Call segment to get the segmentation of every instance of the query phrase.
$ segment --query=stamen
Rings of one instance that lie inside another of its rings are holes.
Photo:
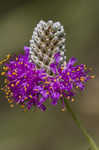
[[[25,97],[24,100],[27,100],[28,98],[29,97]]]
[[[9,99],[8,100],[9,103],[13,103],[13,100]]]
[[[10,107],[13,108],[14,106],[14,104],[11,104]]]
[[[19,99],[23,98],[21,97],[23,96],[19,96]]]
[[[24,104],[19,107],[23,108],[26,107],[24,105]]]
[[[8,69],[8,67],[3,66],[3,70],[7,71]]]
[[[67,72],[68,77],[70,74],[70,72]]]
[[[64,107],[60,110],[63,112],[66,111],[66,107]]]
[[[17,75],[16,72],[12,72],[12,75]]]
[[[40,91],[38,89],[34,89],[34,91]]]
[[[61,67],[61,70],[64,70],[64,67]]]
[[[94,79],[96,77],[93,75],[89,77],[92,79]]]
[[[16,86],[12,83],[11,86],[12,87]]]
[[[73,102],[76,100],[73,98],[70,100]]]
[[[47,91],[46,93],[48,96],[49,92],[49,91]]]
[[[77,89],[80,87],[76,86]]]
[[[32,95],[29,95],[30,98],[33,98]]]
[[[1,72],[2,77],[4,74],[5,76],[5,72]]]
[[[51,82],[46,81],[43,83],[48,84]]]
[[[63,76],[59,76],[59,79],[63,78],[61,77]]]
[[[17,81],[16,84],[16,86],[21,82],[19,81]]]
[[[85,80],[85,78],[84,77],[80,77],[80,81],[84,82]]]
[[[16,57],[16,61],[18,61],[18,57]]]

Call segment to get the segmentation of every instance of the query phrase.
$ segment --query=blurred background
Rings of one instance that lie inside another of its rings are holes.
[[[76,101],[72,105],[73,110],[77,112],[79,117],[82,121],[84,125],[92,136],[96,141],[99,146],[99,81],[99,19],[99,0],[35,0],[8,0],[0,1],[0,59],[9,53],[12,54],[19,53],[23,52],[24,45],[28,45],[32,35],[33,30],[37,23],[42,19],[46,21],[50,20],[59,21],[61,22],[65,29],[66,35],[66,50],[67,59],[73,56],[77,58],[79,63],[83,63],[87,64],[93,68],[93,73],[96,74],[96,78],[94,80],[90,80],[86,89],[76,97]],[[89,146],[82,134],[80,130],[77,128],[68,112],[60,112],[60,106],[54,107],[49,107],[46,112],[32,112],[24,113],[18,108],[11,109],[7,101],[2,94],[0,97],[0,150],[64,150],[88,150]]]

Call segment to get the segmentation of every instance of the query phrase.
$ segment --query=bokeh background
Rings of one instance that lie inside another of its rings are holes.
[[[99,146],[99,1],[97,0],[39,0],[5,0],[0,2],[0,60],[9,53],[12,54],[19,53],[23,52],[24,45],[28,45],[31,38],[33,29],[39,21],[39,20],[43,19],[46,21],[50,19],[56,21],[60,21],[65,28],[66,36],[66,47],[67,49],[66,54],[68,59],[72,56],[76,57],[80,63],[84,63],[89,65],[93,67],[93,73],[96,74],[96,79],[89,81],[88,85],[84,92],[79,94],[76,98],[76,102],[72,104],[72,109],[78,113],[80,119],[83,120],[83,123]],[[61,112],[59,107],[51,107],[45,112],[30,112],[26,113],[22,112],[20,108],[11,109],[7,101],[2,94],[0,97],[0,150],[88,150],[89,146],[82,134],[80,130],[77,128],[68,112]]]

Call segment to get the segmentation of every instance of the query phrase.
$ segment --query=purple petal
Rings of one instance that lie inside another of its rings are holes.
[[[60,61],[61,55],[60,57],[60,52],[59,52],[55,54],[54,57],[56,63],[59,63]]]
[[[67,67],[73,66],[77,61],[77,59],[73,57],[72,57],[67,64]]]
[[[55,63],[51,63],[53,64],[50,64],[50,68],[52,72],[56,74],[57,72],[57,65]]]
[[[28,56],[29,54],[29,52],[30,48],[26,46],[24,46],[25,55]]]

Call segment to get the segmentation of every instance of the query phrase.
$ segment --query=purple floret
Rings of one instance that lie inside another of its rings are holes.
[[[54,57],[54,60],[52,64],[50,64],[50,68],[53,73],[53,76],[47,74],[45,70],[43,69],[38,69],[34,63],[30,62],[29,61],[29,49],[28,47],[24,47],[25,53],[24,55],[20,55],[14,59],[9,62],[6,66],[8,68],[6,72],[6,79],[7,81],[5,86],[6,90],[6,96],[8,99],[10,103],[12,99],[12,102],[17,104],[21,104],[22,108],[24,108],[29,110],[33,107],[35,107],[39,108],[43,111],[47,110],[46,109],[45,102],[50,100],[52,105],[56,105],[59,101],[62,102],[62,106],[65,107],[64,104],[65,99],[73,100],[73,96],[74,97],[76,93],[76,89],[80,89],[83,90],[85,86],[85,84],[90,78],[89,74],[88,76],[89,71],[84,64],[76,65],[75,64],[77,60],[73,57],[71,58],[65,66],[60,65],[60,53],[56,53]]]

